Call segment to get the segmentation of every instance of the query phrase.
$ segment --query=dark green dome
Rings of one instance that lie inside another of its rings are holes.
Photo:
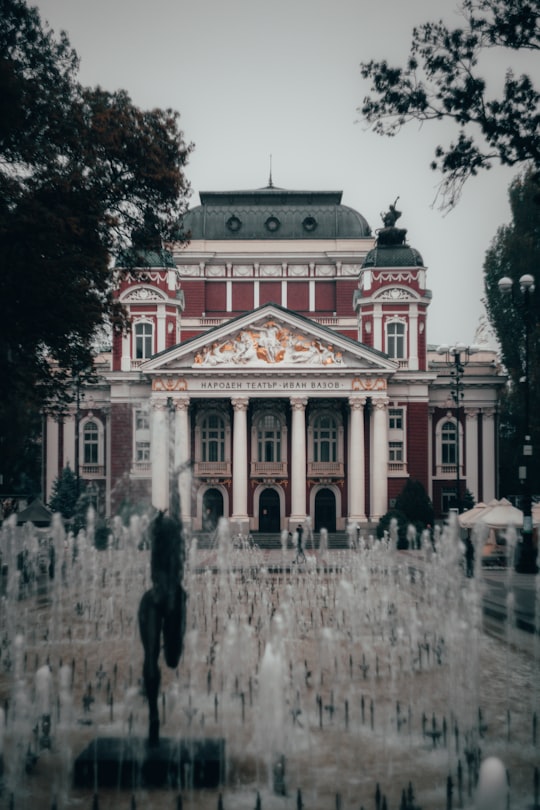
[[[123,268],[173,268],[176,266],[172,255],[169,251],[164,249],[158,250],[145,250],[134,248],[129,248],[121,253],[116,257],[115,266]]]
[[[248,191],[200,192],[201,205],[187,211],[181,226],[181,232],[191,239],[230,240],[247,240],[367,238],[372,234],[365,217],[353,209],[341,204],[342,192],[292,191],[269,186],[261,189]]]
[[[368,252],[363,264],[363,268],[376,267],[423,267],[424,265],[421,254],[416,249],[404,244],[399,245],[378,245]]]

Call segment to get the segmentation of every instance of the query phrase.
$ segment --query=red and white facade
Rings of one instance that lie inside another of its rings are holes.
[[[340,193],[285,192],[271,187],[257,191],[201,195],[202,204],[186,217],[192,238],[126,273],[117,292],[130,315],[131,332],[114,338],[112,352],[99,358],[100,383],[85,390],[79,410],[62,423],[49,421],[46,433],[46,494],[49,498],[53,482],[67,463],[92,485],[100,511],[109,517],[124,507],[146,503],[167,509],[173,487],[179,486],[183,519],[193,530],[205,529],[224,514],[241,530],[277,532],[310,518],[315,530],[342,531],[349,521],[374,522],[387,511],[409,477],[422,481],[440,516],[455,493],[456,481],[486,502],[497,495],[496,430],[498,389],[502,383],[492,350],[485,350],[472,357],[463,381],[464,400],[456,421],[449,371],[427,347],[430,294],[420,253],[408,247],[386,248],[373,236],[361,215],[342,205]]]

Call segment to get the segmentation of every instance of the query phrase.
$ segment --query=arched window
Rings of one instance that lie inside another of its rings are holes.
[[[257,460],[260,462],[281,462],[281,441],[282,431],[281,422],[278,416],[268,413],[260,417],[257,424],[257,443],[258,451]]]
[[[99,464],[99,429],[97,423],[93,421],[89,421],[85,423],[83,431],[83,463],[86,465]]]
[[[150,358],[153,353],[153,324],[148,322],[141,322],[143,321],[135,323],[134,328],[135,354],[135,359],[140,360],[144,360]]]
[[[441,426],[441,458],[442,464],[452,465],[452,464],[456,465],[456,423],[448,421]]]
[[[328,414],[321,414],[314,419],[313,428],[313,462],[337,462],[337,428],[336,421],[332,415]]]
[[[387,323],[386,327],[387,345],[386,351],[389,356],[394,359],[405,359],[405,323],[397,321],[392,321]]]
[[[223,462],[225,459],[225,423],[223,419],[220,415],[213,413],[209,413],[203,419],[201,425],[201,438],[202,462]]]

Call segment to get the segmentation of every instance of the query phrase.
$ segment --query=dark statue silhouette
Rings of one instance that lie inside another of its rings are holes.
[[[158,664],[162,637],[165,660],[168,667],[176,668],[182,654],[186,622],[186,592],[182,586],[183,570],[183,548],[182,527],[180,522],[159,512],[151,524],[151,569],[152,587],[142,596],[138,613],[139,628],[144,650],[143,679],[149,707],[149,725],[148,744],[152,747],[159,746],[159,723],[158,696],[161,676]]]

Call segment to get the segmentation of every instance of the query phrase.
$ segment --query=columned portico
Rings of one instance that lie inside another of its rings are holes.
[[[169,441],[168,408],[167,399],[163,397],[151,397],[151,456],[152,478],[151,496],[152,504],[156,509],[165,510],[169,509]]]
[[[387,411],[388,399],[380,397],[372,399],[373,413],[373,449],[371,465],[371,520],[377,520],[386,513],[388,500],[388,432]]]
[[[348,497],[349,505],[349,517],[351,521],[362,522],[366,521],[365,509],[364,440],[364,410],[366,402],[366,397],[350,397],[349,401],[350,407],[350,425]]]
[[[248,476],[247,451],[247,413],[249,402],[248,397],[239,397],[231,400],[234,415],[233,430],[233,456],[232,505],[233,509],[231,517],[232,521],[244,531],[249,525],[249,518],[247,507]]]
[[[191,456],[191,448],[189,422],[189,396],[174,397],[175,417],[174,458],[174,468],[177,473],[177,483],[180,500],[181,515],[184,525],[191,525],[191,477],[189,469],[189,464]]]
[[[291,490],[291,512],[290,519],[291,525],[304,521],[306,517],[306,434],[305,411],[309,399],[302,397],[295,397],[290,399],[292,412],[291,474],[290,478]]]

